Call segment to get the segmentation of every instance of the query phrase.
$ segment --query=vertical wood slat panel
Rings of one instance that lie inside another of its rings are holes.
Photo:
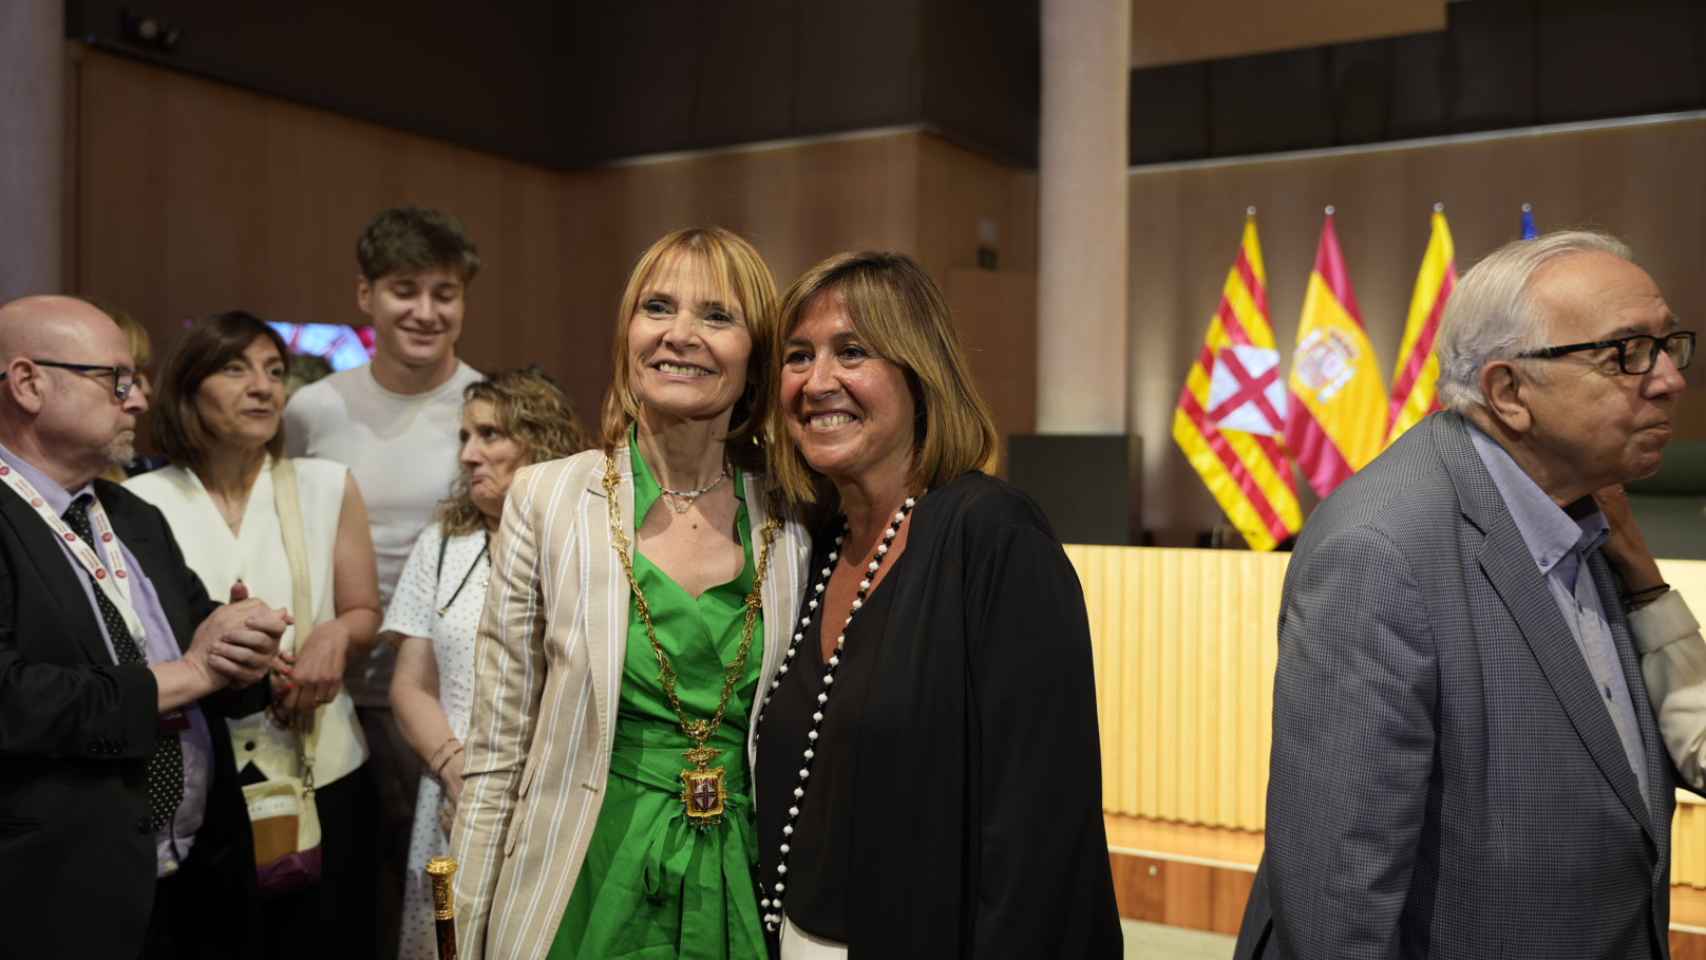
[[[1678,803],[1672,833],[1672,884],[1706,888],[1706,805],[1696,798],[1687,798],[1679,790]]]
[[[1083,583],[1093,645],[1102,747],[1104,810],[1111,814],[1221,828],[1258,831],[1264,829],[1279,604],[1288,555],[1248,552],[1070,545],[1065,548]],[[1706,802],[1679,803],[1673,833],[1673,882],[1706,889]],[[1697,612],[1706,612],[1706,561],[1661,561],[1663,574]]]
[[[1094,648],[1102,745],[1104,805],[1109,813],[1247,830],[1263,828],[1279,592],[1287,556],[1247,552],[1087,546],[1066,547],[1084,585]]]

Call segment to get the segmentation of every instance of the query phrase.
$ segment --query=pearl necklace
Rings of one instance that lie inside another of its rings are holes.
[[[869,594],[882,563],[907,516],[916,504],[918,498],[908,497],[894,515],[875,551],[874,559],[868,564],[832,653],[827,662],[802,761],[792,799],[783,828],[776,869],[776,880],[768,893],[760,886],[762,917],[767,932],[777,933],[783,920],[782,902],[786,887],[787,859],[791,849],[790,842],[799,814],[829,698],[849,625]],[[764,697],[758,720],[761,727],[772,698],[804,639],[824,595],[849,528],[844,521],[842,531],[838,535],[808,599],[805,615],[801,618],[784,660]]]

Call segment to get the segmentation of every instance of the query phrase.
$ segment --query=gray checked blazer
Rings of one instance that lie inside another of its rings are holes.
[[[1658,731],[1610,569],[1596,552],[1589,561],[1628,681],[1645,749],[1651,793],[1645,799],[1581,652],[1457,414],[1430,416],[1318,508],[1304,529],[1286,577],[1280,619],[1265,855],[1248,905],[1236,953],[1237,958],[1657,958],[1667,956],[1671,819],[1676,778]]]

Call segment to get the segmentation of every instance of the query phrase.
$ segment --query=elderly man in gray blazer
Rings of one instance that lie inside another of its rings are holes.
[[[1657,470],[1693,347],[1655,285],[1619,241],[1599,233],[1563,232],[1502,247],[1464,276],[1451,297],[1437,344],[1443,412],[1425,419],[1318,508],[1303,532],[1288,571],[1280,617],[1266,850],[1239,937],[1238,958],[1662,958],[1668,953],[1670,830],[1676,781],[1631,644],[1620,587],[1599,550],[1607,528],[1590,494]]]

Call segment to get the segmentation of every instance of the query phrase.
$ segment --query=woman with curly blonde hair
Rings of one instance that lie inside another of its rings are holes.
[[[451,494],[416,543],[399,580],[382,630],[400,642],[390,693],[393,709],[404,736],[428,768],[419,789],[405,884],[400,957],[433,960],[436,956],[430,887],[423,871],[427,860],[447,853],[447,833],[462,786],[461,738],[466,734],[471,708],[474,642],[491,568],[491,534],[496,532],[509,484],[521,466],[571,455],[588,445],[570,404],[558,388],[540,373],[531,369],[501,373],[466,387],[461,432],[461,472]]]

